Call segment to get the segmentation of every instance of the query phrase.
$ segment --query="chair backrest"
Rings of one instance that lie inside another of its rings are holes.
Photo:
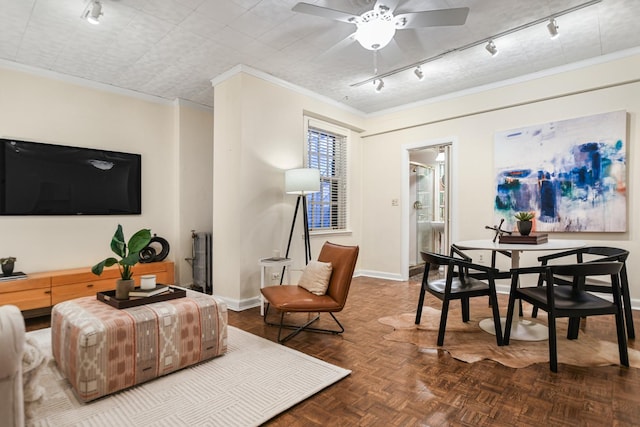
[[[564,265],[553,265],[548,267],[553,275],[568,276],[572,276],[575,278],[581,278],[593,276],[602,276],[606,275],[616,277],[622,268],[623,264],[620,262],[614,261],[616,262],[593,262]]]
[[[582,255],[586,254],[599,256],[605,258],[600,258],[593,260],[594,262],[613,261],[625,262],[629,256],[629,252],[624,249],[612,247],[598,246],[592,246],[583,248],[578,252],[579,261],[582,262]]]
[[[421,256],[423,261],[427,264],[426,268],[431,265],[449,265],[451,262],[457,260],[452,256],[448,256],[431,252],[427,252],[421,251]],[[462,258],[458,258],[458,260],[464,260],[468,261],[471,259],[468,257],[464,257],[464,255],[461,255]]]
[[[359,252],[359,246],[345,246],[336,244],[329,242],[325,242],[318,257],[318,261],[323,262],[330,262],[332,265],[332,273],[326,294],[340,304],[340,310],[345,305]]]

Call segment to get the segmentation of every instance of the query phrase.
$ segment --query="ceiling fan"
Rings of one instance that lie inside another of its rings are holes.
[[[463,25],[466,21],[469,11],[467,7],[399,13],[395,15],[393,14],[400,0],[377,0],[373,8],[358,16],[350,13],[303,2],[298,3],[291,9],[296,12],[304,13],[331,19],[356,25],[356,31],[350,37],[358,41],[363,48],[370,50],[377,51],[388,45],[395,35],[396,30],[421,28],[426,27]]]

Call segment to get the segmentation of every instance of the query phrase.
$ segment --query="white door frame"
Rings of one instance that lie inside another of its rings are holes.
[[[409,268],[410,216],[410,208],[409,203],[410,199],[409,168],[410,151],[418,149],[424,149],[442,145],[450,145],[449,168],[450,183],[447,183],[448,199],[449,202],[447,222],[449,226],[450,234],[450,243],[457,239],[457,220],[458,216],[457,211],[458,202],[457,197],[457,191],[453,191],[457,186],[457,148],[458,142],[456,137],[447,137],[438,139],[401,145],[401,197],[400,203],[401,209],[401,269],[400,274],[403,281],[408,280]]]

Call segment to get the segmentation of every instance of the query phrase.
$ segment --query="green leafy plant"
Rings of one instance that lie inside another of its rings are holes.
[[[151,233],[149,229],[142,229],[137,232],[125,243],[124,234],[120,223],[110,243],[112,251],[121,258],[120,260],[110,257],[93,266],[91,270],[95,275],[101,275],[103,271],[104,267],[108,267],[117,264],[120,271],[121,277],[124,281],[132,278],[133,273],[132,268],[139,260],[139,252],[148,245],[151,239]]]
[[[513,216],[520,221],[529,221],[534,218],[534,213],[530,212],[519,212]]]
[[[3,265],[14,263],[15,263],[16,259],[15,257],[6,257],[4,258],[0,258],[0,264]]]

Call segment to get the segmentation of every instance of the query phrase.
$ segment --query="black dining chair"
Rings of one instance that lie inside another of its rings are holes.
[[[550,261],[557,263],[571,259],[578,263],[589,262],[604,262],[617,261],[623,263],[620,273],[620,286],[626,325],[627,335],[629,339],[635,339],[635,330],[633,320],[633,312],[631,303],[628,278],[626,265],[626,261],[629,255],[628,251],[620,248],[600,246],[590,246],[561,252],[539,257],[538,260],[542,266],[549,265]],[[599,280],[587,279],[585,286],[585,290],[593,292],[607,293],[611,293],[611,287],[610,283],[603,283]],[[561,284],[570,285],[572,282],[565,277],[555,275],[555,284]],[[541,274],[538,279],[538,285],[542,286],[545,277]],[[537,317],[537,309],[533,308],[532,317]]]
[[[629,364],[626,336],[625,332],[619,281],[619,274],[623,266],[622,262],[592,262],[566,265],[541,266],[524,268],[512,269],[512,279],[503,344],[508,345],[510,338],[510,329],[513,321],[515,300],[519,299],[528,302],[534,306],[547,312],[548,318],[550,370],[557,373],[557,341],[556,318],[569,318],[569,324],[567,334],[567,339],[576,339],[578,335],[573,333],[574,325],[583,317],[599,315],[615,315],[617,339],[619,350],[620,364],[628,368]],[[611,283],[612,302],[590,293],[583,288],[586,278],[609,276]],[[543,285],[525,286],[519,285],[520,276],[527,274],[541,274],[545,277]],[[556,276],[562,276],[570,280],[572,285],[556,284]]]
[[[493,268],[469,262],[464,259],[428,252],[421,252],[421,256],[425,264],[425,268],[418,303],[415,324],[420,324],[425,294],[428,292],[442,301],[442,306],[437,343],[438,347],[443,345],[450,300],[461,300],[462,316],[463,322],[469,322],[470,316],[469,299],[475,297],[488,296],[492,310],[495,327],[497,345],[502,346],[502,333],[495,284],[495,275],[499,272]],[[429,275],[432,266],[446,266],[445,278],[430,279]],[[475,272],[487,275],[485,281],[472,276]]]

